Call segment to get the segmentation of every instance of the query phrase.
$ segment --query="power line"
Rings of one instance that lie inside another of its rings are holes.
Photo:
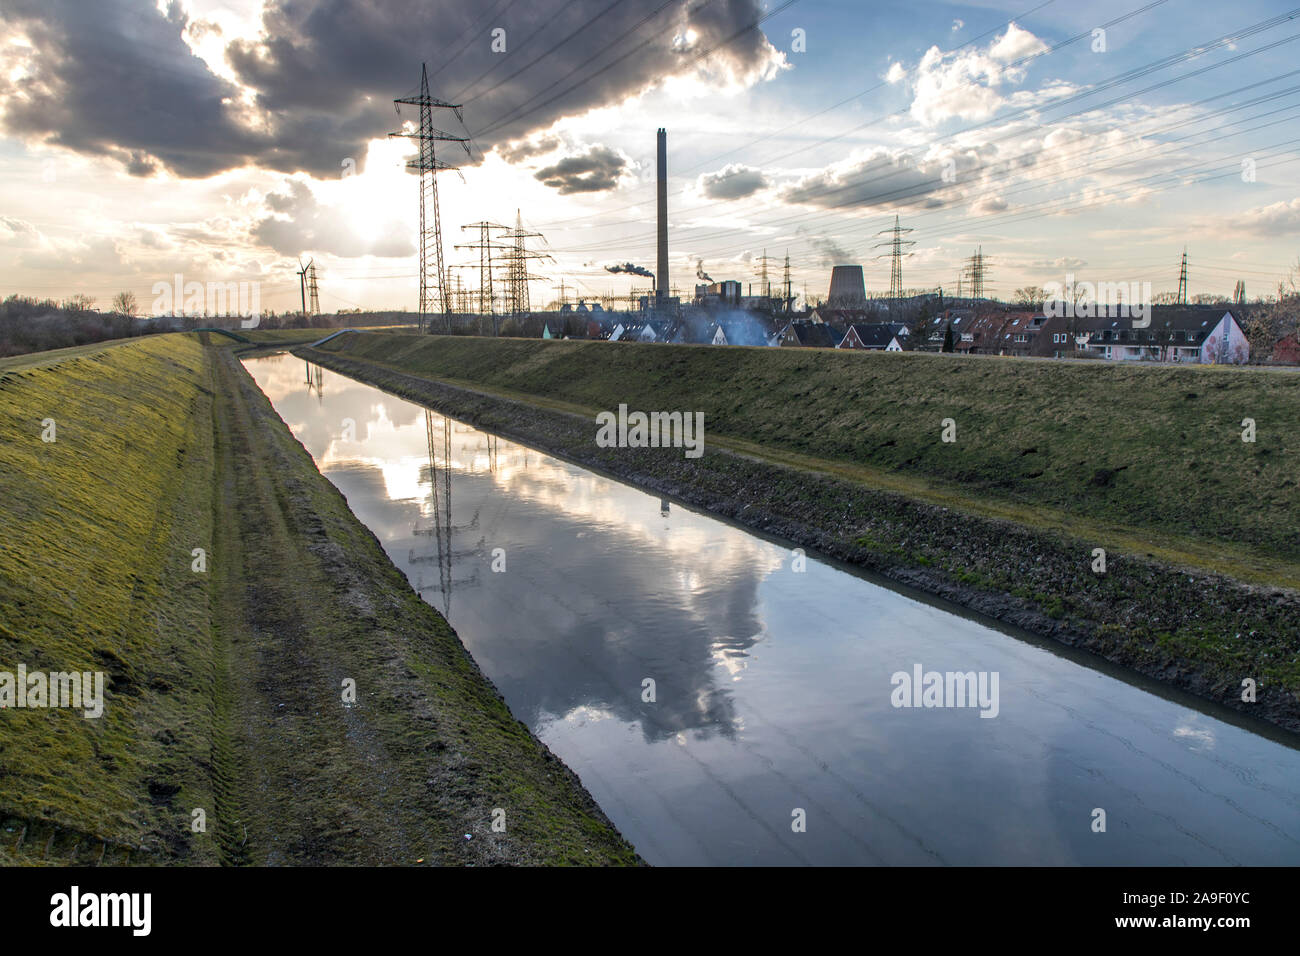
[[[887,81],[883,81],[833,105],[774,132],[759,138],[744,146],[738,147],[700,162],[684,171],[688,173],[718,161],[842,106],[867,94],[890,85]],[[863,123],[835,135],[768,159],[765,163],[775,162],[839,140],[852,133],[888,119],[905,115],[910,111],[910,106],[887,114],[881,114]],[[1006,69],[1017,68],[1037,58],[1057,51],[1091,35],[1091,31],[1086,31],[1051,46],[1044,50],[1029,54],[1006,64]],[[1055,0],[1050,0],[961,45],[945,52],[944,56],[957,52],[985,37],[1049,5]],[[1107,28],[1146,12],[1169,1],[1154,0],[1149,3],[1103,24],[1101,28]],[[556,225],[586,217],[577,217],[571,220],[556,220],[543,225]],[[920,70],[919,65],[906,72],[914,76]],[[631,209],[638,204],[634,203],[622,208]]]
[[[419,123],[417,133],[397,132],[388,135],[417,139],[420,151],[417,158],[405,164],[420,174],[419,212],[420,253],[419,310],[418,328],[422,332],[426,330],[435,301],[435,291],[447,331],[451,332],[451,307],[444,266],[436,172],[457,168],[435,157],[435,143],[441,141],[458,142],[465,146],[468,139],[443,132],[432,125],[433,109],[448,109],[461,119],[461,106],[445,102],[430,95],[426,65],[422,64],[420,90],[416,96],[400,98],[394,101],[400,116],[400,104],[419,106]]]
[[[637,52],[652,40],[648,40],[597,70],[596,72],[534,106],[517,115],[512,115],[507,119],[499,120],[478,131],[475,135],[480,137],[498,129],[507,122],[514,122],[532,114],[556,101],[584,84],[592,81]],[[781,4],[751,23],[746,25],[712,47],[696,55],[691,62],[697,62],[710,56],[715,52],[727,46],[768,19],[787,9],[800,0],[785,0]]]
[[[1253,25],[1233,34],[1227,34],[1206,43],[1195,46],[1145,67],[1118,74],[1089,89],[1049,105],[1056,108],[1066,103],[1079,100],[1147,74],[1202,55],[1209,50],[1257,33],[1286,21],[1290,17],[1280,16]],[[1056,118],[1052,123],[1058,123],[1069,117],[1096,111],[1128,97],[1139,96],[1175,82],[1180,82],[1298,39],[1298,34],[1171,80],[1162,82],[1103,104],[1095,104]],[[971,125],[933,140],[928,144],[930,148],[963,134],[987,127],[996,122],[1005,124],[1010,120],[1027,114],[1034,107],[1025,107],[991,120]],[[895,172],[860,180],[827,191],[822,195],[832,195],[884,180],[900,174],[902,169]],[[782,225],[824,214],[827,208],[838,208],[855,203],[849,202],[822,208],[812,213],[796,215],[760,224],[765,226]],[[701,206],[679,211],[683,213],[709,208]],[[1000,138],[1006,139],[1017,134],[1013,131]],[[905,187],[915,191],[917,186]],[[1292,15],[1300,14],[1299,8]]]

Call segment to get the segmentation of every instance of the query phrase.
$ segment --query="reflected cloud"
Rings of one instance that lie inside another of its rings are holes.
[[[344,377],[281,357],[250,362],[248,368],[323,471],[343,490],[354,513],[377,533],[390,556],[421,594],[446,614],[478,661],[492,674],[518,716],[534,727],[549,720],[610,716],[639,727],[647,741],[672,739],[687,729],[697,736],[735,734],[736,714],[729,687],[744,674],[749,650],[763,633],[757,589],[785,558],[783,550],[744,534],[717,535],[715,522],[516,443],[509,442]],[[641,700],[642,680],[654,678],[658,694],[653,704]],[[505,573],[491,570],[493,548],[504,550]]]

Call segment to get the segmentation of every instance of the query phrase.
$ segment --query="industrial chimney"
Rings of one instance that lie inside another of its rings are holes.
[[[669,288],[667,230],[667,173],[666,150],[666,129],[659,128],[657,138],[657,226],[658,253],[656,290],[655,295],[656,306],[661,309],[665,307],[667,292]]]

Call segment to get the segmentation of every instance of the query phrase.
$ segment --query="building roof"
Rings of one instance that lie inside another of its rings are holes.
[[[790,323],[782,332],[783,339],[787,334],[793,337],[799,346],[808,347],[835,348],[839,343],[841,336],[828,324],[795,321]]]
[[[1238,315],[1230,308],[1220,306],[1204,307],[1156,307],[1152,308],[1149,326],[1134,328],[1139,318],[1132,316],[1105,316],[1087,320],[1088,345],[1109,344],[1120,342],[1147,343],[1172,343],[1198,348],[1227,314],[1239,325]]]
[[[887,324],[872,324],[854,323],[847,329],[845,339],[850,334],[854,335],[863,348],[885,348],[896,338],[898,333],[893,325]]]
[[[810,313],[811,321],[819,321],[846,327],[851,324],[869,322],[873,317],[873,312],[860,308],[839,308],[827,306],[819,306]]]

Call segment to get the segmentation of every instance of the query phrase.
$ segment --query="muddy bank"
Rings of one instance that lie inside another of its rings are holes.
[[[1151,678],[1300,733],[1300,703],[1295,676],[1300,653],[1300,595],[1288,590],[1248,586],[1222,576],[1168,566],[1144,557],[1108,550],[1106,574],[1094,574],[1092,550],[1101,543],[928,504],[821,473],[794,468],[708,446],[702,459],[685,459],[680,450],[598,448],[593,419],[419,378],[395,369],[320,350],[295,349],[297,355],[451,415],[742,524],[873,572],[1061,643],[1082,648]],[[1241,701],[1243,679],[1255,681],[1257,702]]]

